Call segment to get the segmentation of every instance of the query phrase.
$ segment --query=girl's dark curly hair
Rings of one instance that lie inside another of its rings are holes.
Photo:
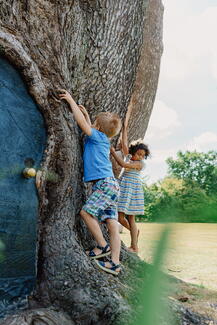
[[[149,146],[145,144],[142,140],[143,139],[138,139],[138,140],[131,142],[130,146],[129,147],[129,154],[133,155],[140,149],[145,151],[145,159],[150,156],[150,151],[148,147]]]

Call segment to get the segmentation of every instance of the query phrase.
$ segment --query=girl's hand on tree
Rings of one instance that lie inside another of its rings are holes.
[[[122,143],[121,139],[119,143],[118,143],[116,147],[116,151],[121,151],[122,149]]]
[[[111,154],[114,154],[115,152],[115,148],[111,146],[110,149]]]

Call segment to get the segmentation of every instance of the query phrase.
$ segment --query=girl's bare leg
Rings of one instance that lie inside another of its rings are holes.
[[[128,221],[125,217],[125,214],[122,212],[118,212],[118,219],[119,223],[129,230],[130,232],[130,225]]]
[[[128,215],[130,228],[131,240],[131,247],[128,249],[134,252],[138,252],[138,231],[135,220],[135,216],[131,215],[129,217]]]
[[[140,232],[141,231],[137,228],[138,229],[137,234],[137,246],[138,244],[138,240]],[[127,247],[131,249],[132,247],[132,242],[130,247]]]

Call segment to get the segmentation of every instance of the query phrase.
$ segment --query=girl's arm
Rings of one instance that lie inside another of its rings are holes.
[[[68,92],[65,90],[61,89],[62,93],[63,94],[59,94],[60,99],[64,99],[69,103],[71,111],[72,111],[75,119],[82,131],[89,136],[92,134],[91,126],[89,125],[79,107]]]
[[[90,126],[92,125],[89,114],[88,113],[85,107],[84,106],[79,104],[78,106],[83,114],[87,122]]]
[[[123,126],[122,135],[122,151],[125,156],[127,156],[129,153],[128,136],[127,132],[128,124],[132,111],[132,103],[130,103],[128,107],[126,115]]]
[[[129,154],[128,146],[128,142],[127,127],[128,126],[125,120],[122,131],[122,144],[121,142],[122,147],[122,151],[125,157],[126,156]]]
[[[133,163],[126,162],[120,157],[116,154],[115,150],[112,146],[110,150],[112,155],[120,166],[124,168],[132,169],[141,170],[143,167],[142,163],[139,161],[131,162]]]

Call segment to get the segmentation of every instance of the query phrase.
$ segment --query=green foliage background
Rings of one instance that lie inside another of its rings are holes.
[[[148,186],[144,185],[144,195],[145,199],[144,216],[136,219],[141,220],[164,222],[217,222],[217,151],[211,151],[207,153],[190,152],[188,151],[184,153],[180,151],[177,154],[177,159],[167,158],[168,170],[168,175],[160,182]]]

